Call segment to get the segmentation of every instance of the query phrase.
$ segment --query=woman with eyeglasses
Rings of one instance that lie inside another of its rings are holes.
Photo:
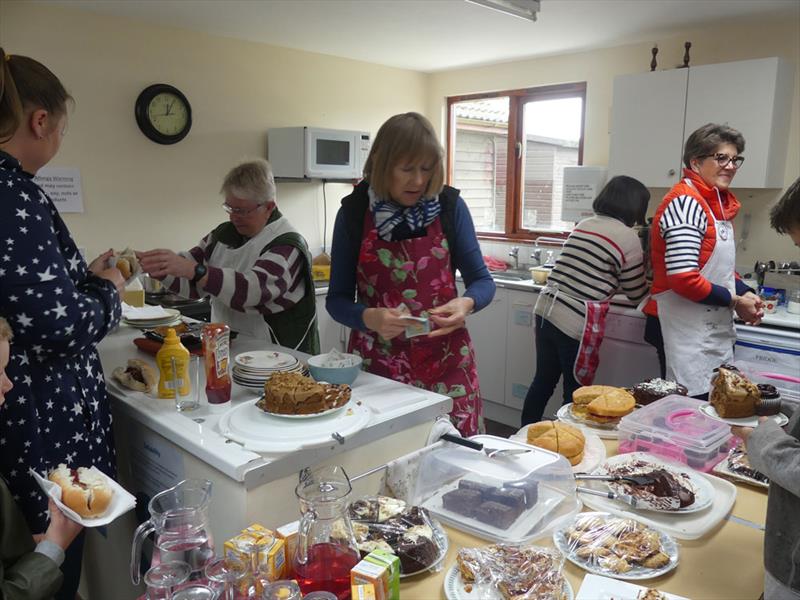
[[[63,463],[72,468],[95,466],[112,478],[117,474],[110,407],[101,363],[95,346],[118,324],[121,314],[120,292],[125,285],[120,270],[108,267],[109,250],[87,265],[53,202],[33,178],[56,155],[64,138],[72,98],[57,77],[43,64],[27,56],[6,54],[0,47],[0,238],[4,247],[0,254],[0,311],[16,333],[6,372],[16,385],[5,393],[5,404],[0,410],[0,471],[32,531],[46,530],[48,499],[29,472],[29,468],[43,473]],[[55,598],[74,600],[80,578],[84,536],[82,532],[67,549],[61,568],[65,578]],[[27,598],[20,585],[7,595],[0,589],[0,597]],[[45,581],[28,582],[32,588]]]
[[[732,360],[735,340],[733,313],[747,323],[758,324],[763,315],[761,299],[735,274],[735,249],[733,221],[740,208],[739,202],[729,188],[743,161],[744,139],[740,132],[728,126],[709,123],[690,134],[685,144],[683,178],[667,194],[656,211],[651,232],[651,256],[653,271],[651,297],[644,308],[647,317],[645,340],[657,348],[663,376],[687,386],[689,395],[707,399],[713,369]]]
[[[219,225],[188,252],[176,253],[170,250],[158,249],[137,253],[143,270],[153,277],[161,280],[170,291],[191,298],[211,296],[212,322],[224,322],[236,331],[267,341],[312,354],[319,354],[319,336],[316,318],[315,290],[311,274],[311,258],[306,241],[280,212],[277,206],[275,181],[269,163],[261,158],[237,165],[225,177],[221,190],[226,200],[222,205],[230,220]]]

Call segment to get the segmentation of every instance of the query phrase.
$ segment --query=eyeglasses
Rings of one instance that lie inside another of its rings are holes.
[[[223,208],[228,214],[240,216],[245,216],[249,215],[253,212],[265,205],[263,204],[259,204],[252,208],[241,208],[233,207],[226,203],[222,203]]]
[[[729,156],[723,153],[713,154],[702,155],[698,158],[706,158],[711,157],[717,164],[721,168],[725,168],[731,163],[735,169],[740,168],[746,157],[740,155],[734,156]]]

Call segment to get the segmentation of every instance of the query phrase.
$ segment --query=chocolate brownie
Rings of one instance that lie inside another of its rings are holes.
[[[525,509],[526,505],[526,495],[524,490],[513,488],[494,488],[483,496],[486,501],[492,501],[500,503],[521,511]]]
[[[519,481],[504,482],[503,488],[508,489],[517,489],[522,490],[525,494],[525,505],[527,508],[531,508],[538,502],[538,481],[534,480],[521,480]]]
[[[479,491],[470,489],[456,489],[442,495],[443,506],[444,508],[466,516],[471,516],[477,507],[482,501],[482,495]]]
[[[500,529],[508,529],[514,521],[518,518],[522,511],[520,508],[514,508],[498,502],[490,501],[481,503],[474,511],[473,517],[482,522]]]
[[[496,488],[490,485],[470,480],[463,479],[459,481],[458,489],[466,489],[475,490],[479,492],[483,495]]]

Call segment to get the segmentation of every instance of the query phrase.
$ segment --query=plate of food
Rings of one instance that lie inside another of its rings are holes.
[[[644,475],[653,478],[653,485],[637,485],[623,481],[604,483],[615,493],[632,495],[637,501],[637,509],[671,513],[691,513],[706,509],[711,506],[715,497],[714,487],[703,475],[684,465],[664,460],[648,453],[635,452],[612,456],[592,473],[600,475]]]
[[[754,428],[758,426],[760,417],[759,415],[755,415],[744,417],[721,417],[713,405],[708,404],[701,407],[700,411],[709,418],[735,426],[751,427]],[[778,413],[767,417],[776,421],[778,425],[782,427],[788,423],[789,419],[784,413]]]
[[[594,432],[579,426],[560,421],[543,421],[524,426],[515,434],[508,438],[556,452],[567,458],[572,466],[573,472],[580,473],[590,472],[596,468],[605,460],[607,455],[605,446],[600,437]]]
[[[400,577],[408,577],[431,570],[436,570],[444,559],[449,548],[449,541],[445,532],[437,520],[432,519],[426,510],[417,506],[412,506],[401,500],[379,495],[361,498],[350,503],[348,510],[359,551],[363,557],[377,549],[385,550],[397,556],[400,560]]]
[[[575,600],[688,600],[688,598],[665,592],[655,588],[646,587],[608,577],[588,573],[584,578]]]
[[[314,418],[330,414],[345,408],[351,398],[351,386],[344,385],[319,383],[301,373],[284,371],[273,374],[264,386],[264,394],[255,405],[268,415],[275,417],[301,419]]]
[[[445,597],[449,600],[505,600],[513,598],[546,598],[556,600],[573,600],[574,596],[572,588],[562,572],[563,558],[551,548],[531,546],[491,545],[480,548],[462,548],[458,553],[456,563],[447,571],[444,581]]]
[[[136,506],[136,498],[114,480],[95,467],[72,469],[61,463],[57,468],[53,469],[44,476],[32,469],[29,471],[46,495],[52,499],[63,513],[72,520],[86,527],[95,527],[107,525]]]
[[[678,545],[672,537],[665,533],[633,519],[616,517],[604,512],[588,512],[579,514],[572,524],[555,532],[553,536],[554,544],[570,562],[591,573],[622,579],[637,580],[658,577],[676,568],[678,561]]]

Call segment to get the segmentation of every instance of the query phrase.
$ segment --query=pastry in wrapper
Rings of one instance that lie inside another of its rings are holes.
[[[769,478],[760,472],[752,468],[750,464],[746,449],[743,443],[740,442],[730,450],[726,459],[726,465],[730,471],[742,477],[751,479],[758,483],[769,484]]]
[[[497,544],[479,548],[464,548],[458,551],[457,566],[465,586],[488,583],[495,587],[504,600],[566,600],[566,584],[562,574],[563,558],[558,552],[551,549],[534,546]]]
[[[635,520],[614,517],[604,518],[597,515],[579,515],[572,525],[565,530],[564,535],[572,554],[580,560],[615,574],[625,573],[636,567],[658,569],[669,564],[670,558],[664,549],[658,532]]]

